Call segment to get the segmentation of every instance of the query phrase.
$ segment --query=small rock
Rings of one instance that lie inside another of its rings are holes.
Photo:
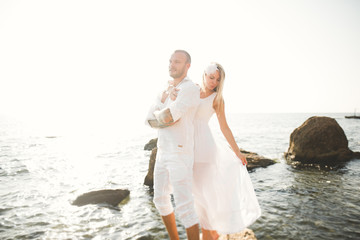
[[[257,240],[257,239],[254,233],[251,229],[247,229],[247,228],[242,231],[243,232],[232,234],[220,235],[219,240]]]
[[[129,196],[130,192],[129,190],[115,189],[117,190],[104,190],[94,191],[83,194],[76,198],[76,200],[72,203],[73,205],[82,206],[88,204],[94,204],[105,203],[109,204],[113,206],[117,206],[120,202],[128,196]]]
[[[154,138],[156,139],[151,139],[146,145],[145,143],[144,150],[152,151],[151,150],[156,147],[157,147],[157,142],[158,138]]]
[[[257,154],[257,153],[250,152],[242,149],[240,149],[241,153],[243,153],[246,157],[248,163],[247,166],[248,171],[251,171],[257,168],[262,167],[264,168],[268,166],[276,163],[276,161],[271,159],[269,159]]]
[[[144,185],[146,185],[152,188],[153,186],[153,175],[154,169],[156,158],[157,151],[157,147],[156,146],[153,150],[152,148],[152,154],[151,152],[149,163],[148,172],[146,176],[144,181]]]

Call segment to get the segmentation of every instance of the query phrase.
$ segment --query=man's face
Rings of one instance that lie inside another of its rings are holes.
[[[180,52],[175,52],[171,57],[169,61],[169,73],[171,77],[176,78],[184,77],[187,75],[187,71],[190,65],[190,64],[186,62],[187,60],[186,56],[184,53]]]

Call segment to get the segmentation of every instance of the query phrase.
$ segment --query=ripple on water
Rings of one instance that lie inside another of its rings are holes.
[[[0,176],[5,176],[3,177],[10,176],[14,176],[24,174],[28,174],[29,172],[27,166],[23,163],[27,160],[25,159],[12,158],[5,156],[4,155],[1,159],[2,164],[0,170]]]
[[[356,179],[360,179],[358,176],[359,172],[354,173],[353,171],[357,171],[357,166],[347,166],[350,168],[329,170],[307,169],[297,170],[287,166],[284,162],[280,162],[277,166],[270,167],[264,170],[254,172],[251,177],[256,180],[253,183],[256,188],[263,214],[261,218],[251,226],[259,239],[334,239],[334,237],[341,239],[357,239],[359,233],[356,226],[360,226],[360,205],[358,199],[360,199],[360,194]],[[270,175],[278,175],[282,178],[274,178]],[[353,229],[351,233],[345,229]],[[351,165],[359,163],[352,162]]]

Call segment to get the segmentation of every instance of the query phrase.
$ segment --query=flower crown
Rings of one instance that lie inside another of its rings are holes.
[[[218,69],[219,70],[216,64],[214,63],[209,64],[205,69],[205,72],[207,75],[215,73]]]

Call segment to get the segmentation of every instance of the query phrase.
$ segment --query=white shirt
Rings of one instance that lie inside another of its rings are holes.
[[[177,98],[174,102],[168,97],[164,103],[161,103],[161,93],[158,97],[155,106],[151,107],[151,112],[158,110],[169,108],[174,121],[180,120],[170,127],[158,129],[158,140],[157,145],[160,152],[167,153],[179,153],[194,154],[194,127],[193,122],[197,108],[200,102],[200,91],[199,87],[186,77],[176,88],[179,89]]]

